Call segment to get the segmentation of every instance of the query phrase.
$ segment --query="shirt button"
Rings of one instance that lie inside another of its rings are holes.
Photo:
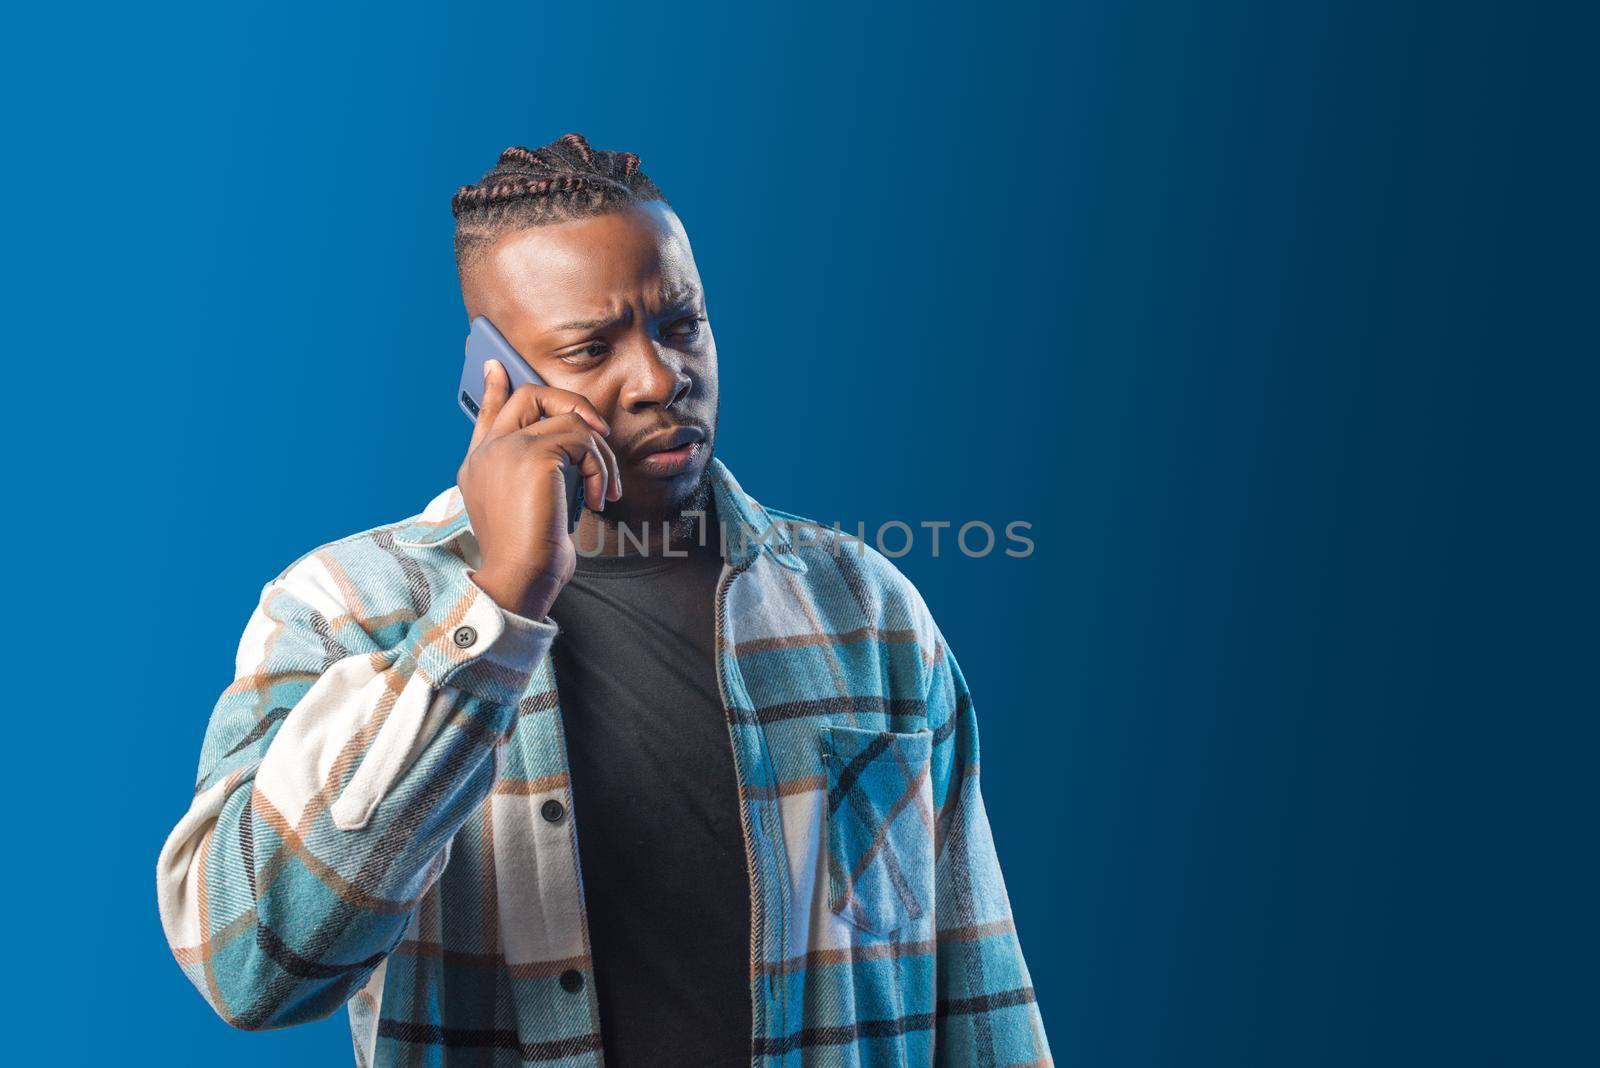
[[[552,823],[560,821],[564,813],[564,805],[558,800],[552,798],[546,800],[541,807],[541,813],[544,819]]]
[[[566,969],[560,976],[559,980],[563,988],[570,992],[575,992],[583,986],[584,979],[582,973],[576,969]]]
[[[461,626],[454,633],[453,638],[454,642],[458,647],[465,648],[470,646],[477,640],[477,632],[472,626]]]

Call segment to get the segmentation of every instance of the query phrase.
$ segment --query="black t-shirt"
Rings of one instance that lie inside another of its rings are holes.
[[[548,614],[561,627],[552,652],[571,772],[571,790],[607,1068],[745,1068],[751,1060],[750,897],[731,738],[717,683],[714,644],[714,595],[723,562],[709,517],[707,547],[691,546],[687,557],[579,557],[577,572]]]

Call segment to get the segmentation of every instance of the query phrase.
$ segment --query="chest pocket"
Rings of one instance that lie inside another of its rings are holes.
[[[898,733],[834,725],[819,730],[827,783],[826,814],[830,910],[869,933],[885,934],[920,918],[933,906],[933,821],[930,770],[932,730]]]

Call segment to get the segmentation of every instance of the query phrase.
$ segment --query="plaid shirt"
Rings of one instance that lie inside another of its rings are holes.
[[[604,1057],[590,956],[562,720],[549,651],[558,627],[504,611],[471,580],[478,552],[459,489],[451,485],[415,516],[324,544],[294,561],[264,586],[238,647],[234,681],[218,697],[205,734],[194,795],[156,862],[159,908],[167,940],[184,972],[223,1020],[244,1030],[286,1026],[348,1010],[358,1065],[603,1065]],[[916,588],[883,556],[859,542],[788,528],[798,517],[760,507],[715,457],[710,463],[727,558],[716,592],[716,669],[738,776],[751,894],[752,1067],[1052,1064],[979,791],[978,728],[964,678]]]

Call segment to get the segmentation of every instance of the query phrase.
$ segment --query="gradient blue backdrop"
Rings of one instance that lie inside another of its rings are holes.
[[[450,257],[450,193],[492,165],[499,150],[581,130],[599,147],[634,150],[681,211],[703,272],[722,363],[722,454],[762,500],[828,521],[1031,520],[1031,559],[904,558],[951,640],[977,696],[989,812],[1050,1039],[1062,1065],[1556,1064],[1593,1051],[1593,820],[1593,745],[1559,733],[1592,713],[1593,605],[1581,612],[1575,503],[1593,498],[1590,392],[1561,375],[1594,357],[1592,228],[1592,27],[1508,4],[1146,3],[1099,5],[616,5],[270,4],[97,6],[11,15],[6,54],[11,329],[12,583],[9,938],[17,1008],[5,1049],[41,1063],[345,1064],[346,1021],[251,1036],[218,1022],[170,961],[156,917],[152,863],[188,799],[203,728],[261,583],[312,545],[413,512],[452,479],[469,429],[452,402],[465,324]]]

